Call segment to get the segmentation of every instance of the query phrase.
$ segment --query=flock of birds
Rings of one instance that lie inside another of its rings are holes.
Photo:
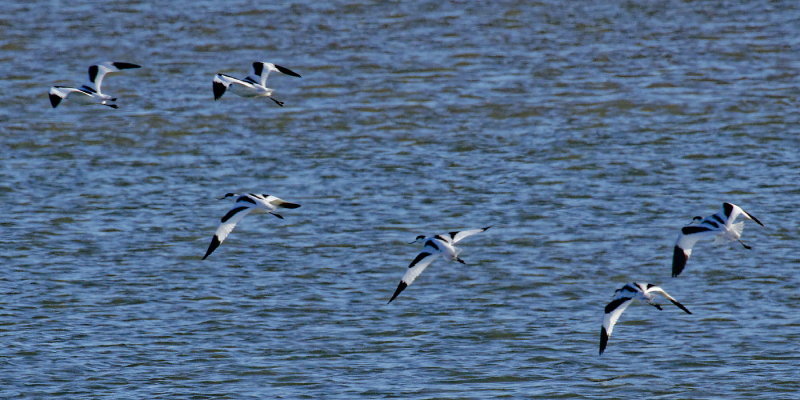
[[[52,107],[55,108],[64,100],[71,97],[84,104],[97,104],[115,108],[119,108],[115,103],[117,99],[101,92],[101,85],[104,78],[108,73],[130,69],[141,68],[141,66],[133,63],[117,62],[108,61],[90,66],[88,70],[89,80],[80,87],[52,86],[49,91],[49,96]],[[228,89],[242,97],[268,97],[278,105],[283,107],[284,103],[272,97],[274,90],[265,86],[270,72],[274,71],[294,77],[302,76],[287,68],[270,63],[262,62],[252,62],[252,73],[243,79],[238,79],[221,73],[214,76],[212,86],[215,100],[219,100]]]
[[[764,226],[757,218],[732,203],[723,203],[722,210],[707,217],[696,216],[689,225],[682,227],[674,248],[672,266],[672,277],[677,277],[684,269],[695,245],[699,240],[714,239],[715,243],[738,241],[745,249],[752,249],[740,239],[745,222],[734,222],[741,216]],[[410,244],[423,243],[422,251],[412,260],[388,303],[392,302],[438,257],[465,264],[464,260],[460,258],[461,249],[454,246],[463,239],[488,230],[491,226],[482,228],[451,232],[430,237],[420,235]],[[207,259],[221,244],[245,216],[252,213],[267,213],[281,219],[285,218],[275,211],[281,208],[292,209],[299,208],[299,204],[288,202],[272,195],[248,193],[244,194],[228,193],[221,198],[235,197],[234,205],[222,218],[202,259]],[[687,308],[657,285],[641,282],[632,282],[615,291],[612,301],[606,305],[600,336],[599,354],[603,354],[614,327],[622,314],[634,300],[642,301],[660,310],[662,306],[655,302],[658,293],[688,314],[692,314]],[[89,81],[80,87],[52,86],[48,93],[53,109],[67,98],[74,98],[84,104],[96,104],[118,109],[115,97],[102,93],[101,84],[106,74],[141,67],[136,64],[121,62],[104,62],[88,67]],[[273,97],[274,90],[265,86],[270,72],[275,72],[294,77],[302,77],[297,73],[280,65],[264,62],[253,62],[251,74],[242,79],[223,74],[216,74],[212,80],[214,100],[219,100],[227,90],[243,97],[267,97],[281,107],[285,104]]]

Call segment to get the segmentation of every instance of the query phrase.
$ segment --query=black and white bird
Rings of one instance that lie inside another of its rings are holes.
[[[205,254],[202,259],[205,260],[225,239],[231,232],[239,221],[240,221],[247,215],[251,213],[268,213],[283,220],[283,216],[274,211],[279,208],[286,208],[293,209],[301,206],[298,204],[287,202],[277,197],[265,194],[244,194],[228,193],[220,199],[231,197],[236,197],[234,205],[221,219],[221,223],[218,227]]]
[[[221,73],[214,76],[212,86],[215,100],[219,100],[228,89],[242,97],[268,97],[278,105],[283,107],[284,103],[272,97],[274,90],[265,86],[268,76],[271,71],[275,71],[287,75],[297,77],[302,76],[287,68],[275,64],[263,62],[253,62],[252,67],[252,73],[244,79],[235,78]]]
[[[635,300],[644,301],[662,311],[661,306],[654,302],[656,293],[661,294],[674,304],[687,313],[692,314],[688,309],[672,297],[660,287],[652,284],[640,282],[633,282],[625,285],[621,288],[616,290],[612,301],[605,306],[605,311],[603,323],[601,329],[599,353],[602,355],[606,347],[608,340],[612,333],[614,326],[625,309]]]
[[[488,230],[491,226],[482,228],[452,232],[445,234],[441,234],[431,237],[420,235],[410,244],[424,242],[423,249],[414,259],[410,264],[407,271],[402,278],[396,290],[388,303],[390,303],[407,287],[439,256],[451,261],[457,261],[463,264],[467,264],[459,256],[461,249],[455,246],[456,243],[468,237]]]
[[[117,99],[109,95],[103,94],[101,90],[102,81],[106,74],[123,70],[128,69],[140,68],[141,66],[136,64],[121,62],[113,62],[109,61],[89,66],[88,71],[89,79],[87,83],[78,88],[62,86],[52,86],[49,91],[49,98],[53,108],[57,107],[63,100],[69,97],[76,99],[80,102],[86,104],[98,104],[107,106],[115,109],[119,107],[115,103]]]
[[[699,221],[700,224],[684,226],[676,241],[673,253],[672,272],[672,277],[676,277],[683,271],[695,245],[700,240],[714,238],[716,243],[720,243],[732,241],[738,241],[745,249],[752,249],[740,239],[744,226],[744,222],[734,222],[741,215],[757,223],[763,227],[764,225],[755,217],[748,213],[738,206],[731,203],[724,203],[721,211],[705,218],[698,216],[693,217],[692,223]]]

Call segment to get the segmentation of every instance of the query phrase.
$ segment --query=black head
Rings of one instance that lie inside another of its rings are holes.
[[[422,241],[426,239],[426,236],[424,235],[419,235],[415,238],[416,239],[408,244],[411,244],[416,243]]]

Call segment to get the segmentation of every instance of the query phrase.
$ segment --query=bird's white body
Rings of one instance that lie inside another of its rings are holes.
[[[457,261],[461,263],[465,263],[459,256],[462,250],[454,245],[467,237],[471,236],[489,229],[490,227],[483,228],[461,231],[450,232],[446,234],[440,234],[432,237],[418,236],[413,243],[423,242],[423,249],[410,264],[407,271],[403,276],[395,292],[389,301],[393,301],[407,286],[411,285],[414,281],[438,256],[450,261]]]
[[[443,258],[449,261],[458,261],[458,256],[462,250],[461,248],[455,246],[455,244],[449,236],[436,235],[436,236],[425,240],[424,248],[432,249],[433,247],[435,253],[440,255]]]
[[[270,97],[274,91],[274,90],[258,83],[248,78],[240,79],[224,74],[217,74],[214,78],[214,82],[217,83],[223,84],[227,90],[239,96],[248,98],[259,97]]]
[[[603,322],[601,329],[600,354],[603,354],[614,327],[621,315],[634,300],[643,301],[661,310],[661,306],[654,302],[656,294],[660,294],[687,313],[692,314],[689,310],[672,297],[660,287],[652,284],[640,282],[635,282],[627,284],[621,288],[616,290],[613,299],[605,308],[605,312]]]
[[[751,248],[740,240],[744,226],[744,222],[734,222],[740,215],[763,226],[759,220],[738,206],[731,203],[724,203],[721,211],[705,218],[697,217],[693,220],[700,220],[699,224],[684,226],[676,240],[673,253],[672,276],[676,277],[682,272],[692,253],[692,249],[698,241],[713,238],[716,244],[734,241],[738,241],[746,248]]]
[[[242,194],[228,193],[222,198],[233,197],[237,197],[233,207],[221,218],[221,222],[214,235],[208,248],[206,253],[202,259],[206,259],[226,238],[232,231],[237,224],[247,215],[253,213],[269,213],[283,220],[283,215],[275,213],[276,208],[297,208],[301,205],[287,202],[277,197],[265,194]]]
[[[140,66],[135,64],[109,61],[90,66],[88,72],[89,76],[89,80],[79,88],[60,86],[55,86],[51,87],[48,94],[53,108],[57,107],[61,101],[68,98],[72,99],[81,104],[95,104],[104,105],[113,108],[119,107],[115,104],[116,98],[106,94],[102,93],[101,85],[106,74],[113,72],[117,72],[125,69],[140,68]]]
[[[269,73],[273,71],[292,76],[301,77],[300,75],[289,69],[275,64],[263,62],[254,62],[252,65],[252,74],[243,79],[239,79],[225,74],[216,74],[212,81],[212,87],[216,101],[228,90],[239,96],[248,98],[261,97],[268,97],[280,106],[283,106],[283,102],[277,100],[272,97],[274,90],[265,86]]]

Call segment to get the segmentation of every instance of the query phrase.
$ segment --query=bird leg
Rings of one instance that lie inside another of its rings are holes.
[[[282,107],[284,106],[284,103],[272,97],[268,97],[278,105]]]
[[[269,214],[273,215],[278,218],[280,219],[284,219],[285,218],[281,215],[273,212],[269,212]]]
[[[648,303],[652,306],[653,306],[659,310],[663,310],[661,306],[659,304],[653,303]]]
[[[746,244],[742,241],[739,239],[737,239],[738,241],[744,248],[749,250],[753,248],[752,247]]]
[[[466,264],[466,262],[462,259],[458,257],[455,257],[455,260],[463,264]]]

